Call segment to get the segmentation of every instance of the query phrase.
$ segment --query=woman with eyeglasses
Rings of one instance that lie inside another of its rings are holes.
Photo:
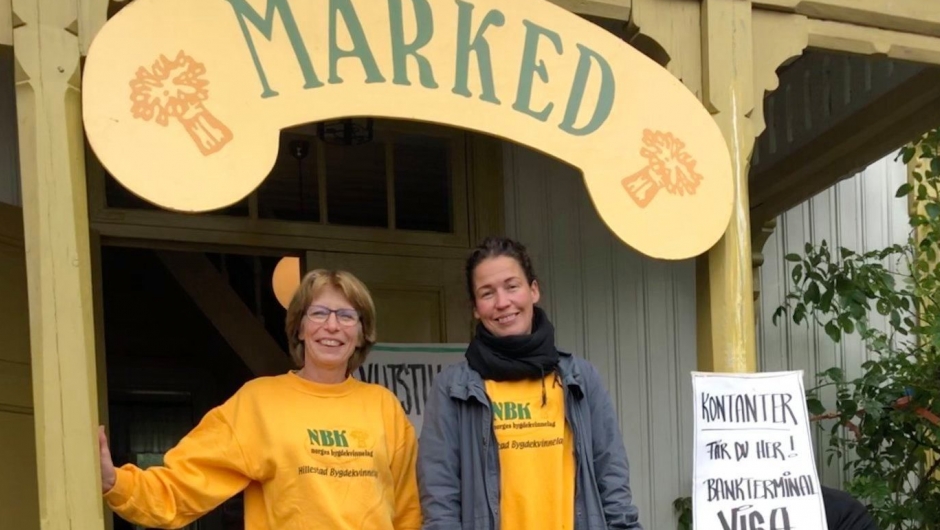
[[[415,475],[416,435],[397,398],[384,387],[355,380],[350,374],[363,363],[376,339],[375,307],[367,288],[349,272],[316,270],[305,275],[287,310],[286,326],[291,356],[300,369],[272,377],[261,377],[247,383],[226,402],[212,411],[165,456],[165,465],[142,470],[132,465],[114,467],[103,428],[99,433],[102,487],[106,502],[122,518],[144,527],[175,528],[187,525],[244,489],[245,530],[320,528],[340,529],[418,530],[422,523]]]

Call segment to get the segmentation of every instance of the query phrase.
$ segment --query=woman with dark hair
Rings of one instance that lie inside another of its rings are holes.
[[[470,254],[466,266],[467,288],[478,324],[465,361],[449,367],[434,378],[434,387],[429,397],[419,445],[418,478],[425,530],[472,528],[479,530],[572,529],[641,529],[630,487],[628,462],[613,405],[595,368],[588,361],[556,350],[552,323],[537,305],[541,294],[532,263],[523,245],[508,238],[488,238]]]

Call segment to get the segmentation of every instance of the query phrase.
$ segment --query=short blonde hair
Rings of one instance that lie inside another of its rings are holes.
[[[285,326],[291,358],[298,367],[303,367],[305,358],[304,341],[299,337],[303,319],[310,304],[326,287],[333,287],[342,292],[360,316],[360,336],[362,345],[356,348],[347,365],[347,374],[350,374],[362,365],[376,340],[376,323],[374,302],[366,286],[352,274],[346,271],[336,270],[317,269],[305,274],[288,307]]]

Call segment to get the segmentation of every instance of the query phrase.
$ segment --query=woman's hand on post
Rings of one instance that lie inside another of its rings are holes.
[[[106,493],[113,488],[116,480],[116,474],[110,451],[108,444],[108,440],[103,426],[99,426],[98,436],[99,444],[101,473],[102,493]]]

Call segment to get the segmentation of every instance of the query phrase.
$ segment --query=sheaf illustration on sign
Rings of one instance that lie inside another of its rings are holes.
[[[177,120],[184,128],[203,155],[208,156],[220,150],[232,140],[234,133],[205,107],[203,102],[209,98],[208,89],[209,81],[205,79],[206,69],[203,63],[198,62],[181,50],[172,61],[163,54],[154,62],[149,70],[142,65],[130,83],[131,114],[135,118],[154,122],[166,128],[170,118]]]
[[[673,195],[694,195],[704,177],[695,171],[696,161],[685,150],[685,143],[678,139],[671,133],[656,132],[646,129],[643,135],[643,146],[639,152],[650,163],[642,170],[620,181],[628,194],[641,209],[647,207],[661,189]]]

